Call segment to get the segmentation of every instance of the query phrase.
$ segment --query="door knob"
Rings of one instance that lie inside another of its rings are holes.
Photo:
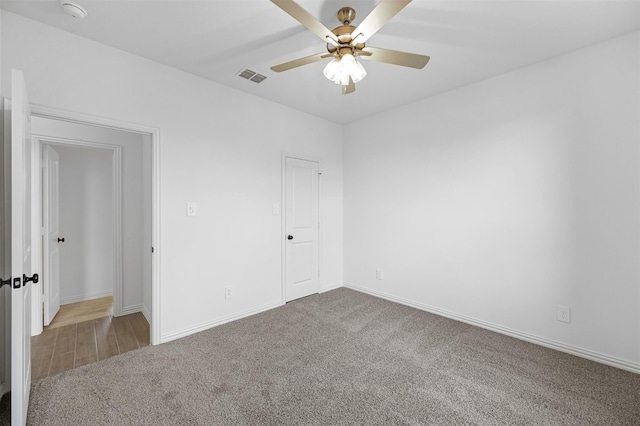
[[[288,240],[292,240],[293,238],[293,236],[292,235],[288,235],[287,238]]]
[[[58,237],[57,240],[58,243],[63,242],[65,242],[65,238],[64,237],[62,238]]]
[[[4,280],[0,278],[0,288],[4,286],[5,285],[7,285],[11,286],[11,282],[12,278],[10,277],[6,280]]]
[[[30,277],[26,276],[26,274],[23,274],[23,286],[25,286],[28,282],[32,282],[35,284],[37,284],[39,280],[39,277],[37,273],[35,273]]]

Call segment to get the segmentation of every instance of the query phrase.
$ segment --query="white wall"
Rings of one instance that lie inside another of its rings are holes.
[[[342,284],[342,128],[338,125],[82,38],[3,11],[2,16],[2,94],[6,96],[7,70],[13,67],[24,71],[32,103],[159,128],[160,132],[161,206],[161,238],[155,254],[161,257],[160,331],[163,341],[282,303],[281,264],[281,217],[272,215],[272,205],[281,202],[281,151],[293,152],[320,158],[323,174],[321,201],[321,287],[330,288]],[[186,217],[187,201],[198,202],[198,217]],[[223,298],[226,285],[234,286],[234,297],[228,301]]]
[[[75,302],[113,295],[114,271],[113,251],[114,247],[113,196],[113,172],[112,168],[113,154],[108,150],[76,148],[53,146],[60,156],[60,236],[65,238],[65,242],[60,244],[60,300],[62,304]]]
[[[362,289],[504,331],[640,370],[640,282],[639,69],[639,34],[635,33],[478,83],[346,126],[344,142],[345,194],[345,282]],[[571,324],[556,321],[556,308],[558,304],[571,307]],[[384,280],[375,279],[375,268],[384,270]]]
[[[108,293],[107,282],[111,282],[109,289],[113,289],[113,247],[112,204],[104,204],[111,187],[111,151],[76,148],[63,148],[63,153],[69,156],[66,162],[61,157],[61,189],[67,199],[61,201],[61,231],[64,235],[70,230],[77,235],[62,245],[61,273],[62,297],[68,303],[82,299],[102,297]],[[143,231],[144,226],[143,195],[151,192],[150,182],[143,182],[142,172],[145,163],[150,164],[150,151],[143,157],[143,146],[150,143],[143,135],[95,126],[90,126],[38,117],[33,117],[32,122],[32,134],[92,142],[122,147],[122,249],[123,253],[122,272],[122,302],[123,314],[143,310],[143,288],[150,285],[150,281],[145,281],[144,268],[150,269],[150,263],[144,264],[143,246],[150,247],[149,239],[145,241]],[[89,287],[77,281],[87,281],[95,273],[101,276]],[[85,186],[90,183],[82,180],[80,176],[90,176],[94,179],[92,191]],[[85,194],[82,200],[76,198],[76,190]],[[83,203],[82,211],[78,211],[74,203]],[[83,261],[79,262],[80,252],[84,253]],[[92,165],[83,165],[82,161],[89,161]],[[106,245],[101,242],[106,238],[110,242]],[[104,188],[109,179],[109,189]]]

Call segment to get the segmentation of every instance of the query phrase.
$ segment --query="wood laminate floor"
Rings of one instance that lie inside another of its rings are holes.
[[[58,312],[49,326],[44,329],[51,329],[86,321],[108,316],[112,316],[113,312],[113,296],[109,296],[91,300],[61,305]]]
[[[138,348],[149,345],[150,328],[146,319],[142,313],[136,313],[119,317],[107,316],[52,328],[48,327],[40,335],[32,337],[32,380],[49,376]]]

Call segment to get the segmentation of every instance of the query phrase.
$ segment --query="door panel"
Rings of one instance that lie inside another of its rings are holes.
[[[286,232],[285,263],[285,302],[319,292],[319,221],[318,186],[319,166],[317,162],[287,157],[285,168],[285,228]]]
[[[317,275],[314,270],[314,260],[315,252],[313,243],[309,242],[293,242],[292,257],[292,268],[291,275],[292,285],[294,287],[310,283]]]
[[[59,261],[60,244],[58,240],[60,236],[59,223],[59,154],[50,145],[43,145],[43,163],[45,167],[43,171],[43,209],[45,229],[44,248],[44,267],[43,286],[45,295],[44,304],[44,325],[46,326],[50,324],[58,311],[60,306]]]
[[[11,135],[11,274],[13,281],[11,292],[12,298],[11,329],[11,408],[12,426],[20,426],[26,423],[31,381],[30,343],[31,323],[31,284],[26,284],[23,279],[23,274],[30,277],[33,272],[31,253],[31,186],[30,177],[31,159],[30,110],[23,75],[20,71],[12,70]]]
[[[312,199],[313,191],[313,180],[317,178],[317,170],[313,177],[313,169],[296,166],[292,166],[293,204],[293,230],[310,229],[314,224],[314,213],[313,215],[314,204]]]

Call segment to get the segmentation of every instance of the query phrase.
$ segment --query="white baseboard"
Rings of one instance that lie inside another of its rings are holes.
[[[143,311],[142,310],[142,304],[137,304],[135,305],[128,306],[122,308],[121,315],[126,315],[135,313]]]
[[[342,283],[337,283],[339,284],[336,284],[321,288],[319,292],[320,293],[322,293],[337,289],[338,288],[340,288],[344,286]]]
[[[151,324],[151,313],[147,306],[143,304],[141,308],[141,311],[144,316],[149,324]]]
[[[4,395],[10,392],[10,387],[8,383],[4,383],[0,384],[0,401]]]
[[[536,344],[583,358],[625,370],[640,374],[640,364],[596,352],[591,350],[578,347],[513,329],[459,314],[382,292],[373,290],[350,283],[345,282],[344,287],[421,310],[469,324]]]
[[[233,321],[253,315],[278,307],[282,306],[285,304],[280,300],[263,305],[256,308],[210,321],[182,330],[162,335],[160,339],[160,343],[164,343],[199,332]]]
[[[80,295],[68,296],[60,299],[60,304],[62,305],[74,303],[91,300],[103,297],[113,296],[113,292],[110,288],[110,290],[104,291],[99,292],[87,293]]]

